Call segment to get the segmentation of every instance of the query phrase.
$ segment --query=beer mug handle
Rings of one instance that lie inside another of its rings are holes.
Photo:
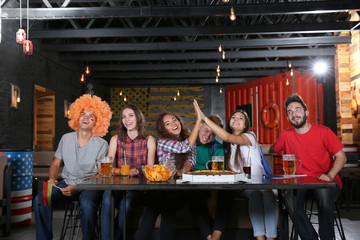
[[[295,172],[296,172],[301,169],[302,165],[302,161],[300,159],[296,159],[296,161],[300,162],[300,164],[299,168],[297,168]]]
[[[206,164],[206,168],[207,170],[211,170],[211,168],[209,166],[209,162],[211,165],[212,161],[213,160],[209,160]]]
[[[96,161],[95,166],[96,170],[98,173],[99,174],[102,176],[101,169],[100,165],[101,167],[101,160],[99,159],[97,160]]]

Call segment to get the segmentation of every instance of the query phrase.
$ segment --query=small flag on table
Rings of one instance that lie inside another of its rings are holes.
[[[38,185],[38,205],[41,206],[51,206],[51,201],[52,187],[53,185],[48,183],[47,181],[39,180]]]

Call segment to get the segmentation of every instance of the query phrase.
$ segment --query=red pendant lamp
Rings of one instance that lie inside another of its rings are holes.
[[[20,1],[20,28],[17,30],[16,35],[16,42],[20,44],[24,44],[23,43],[26,39],[26,33],[24,29],[22,27],[22,9],[21,11],[22,4],[21,0]]]
[[[31,40],[29,40],[29,0],[27,0],[27,41],[26,39],[23,43],[23,50],[24,54],[28,55],[32,55],[33,53],[33,44]]]

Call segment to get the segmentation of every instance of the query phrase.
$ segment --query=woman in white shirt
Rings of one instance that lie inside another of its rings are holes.
[[[265,172],[261,162],[260,147],[256,140],[255,135],[250,131],[250,121],[246,112],[239,110],[231,114],[226,126],[226,131],[215,124],[204,115],[197,104],[196,100],[194,100],[195,111],[200,115],[202,119],[215,133],[219,137],[228,143],[225,145],[226,151],[226,168],[236,172],[243,172],[243,167],[244,161],[251,160],[251,176],[262,176]],[[268,239],[269,240],[275,239],[277,235],[277,228],[278,210],[275,196],[271,190],[245,190],[244,193],[249,199],[249,213],[252,224],[253,225],[254,235],[258,240]]]

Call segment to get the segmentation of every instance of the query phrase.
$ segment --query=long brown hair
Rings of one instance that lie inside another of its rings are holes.
[[[186,128],[182,119],[178,114],[170,112],[163,112],[159,114],[159,115],[156,122],[156,128],[158,137],[161,138],[173,140],[178,141],[183,141],[187,139],[190,135],[190,131],[187,127]],[[181,131],[179,135],[179,136],[174,135],[170,133],[166,130],[165,125],[163,120],[166,115],[171,115],[175,117],[179,122],[181,127]],[[183,167],[189,156],[190,152],[188,153],[174,154],[175,158],[175,161],[176,169],[179,170]]]
[[[250,120],[247,113],[243,110],[239,109],[241,110],[236,110],[236,111],[232,113],[227,121],[226,128],[225,128],[228,133],[233,134],[233,132],[230,126],[230,121],[234,114],[238,113],[242,113],[244,115],[245,119],[245,126],[244,131],[240,134],[249,132],[250,128]],[[226,169],[229,169],[229,165],[231,154],[231,143],[227,142],[224,142],[224,147],[226,152],[225,157],[225,162]],[[240,147],[237,147],[235,154],[235,156],[241,156],[241,154]],[[235,164],[240,164],[240,162],[235,162]]]
[[[121,142],[125,142],[126,140],[127,133],[127,129],[124,125],[122,121],[123,118],[122,117],[123,112],[125,109],[129,109],[133,110],[136,118],[136,129],[138,132],[139,139],[140,138],[146,138],[147,134],[146,135],[145,124],[145,119],[143,114],[138,106],[134,104],[127,104],[121,109],[119,119],[117,130],[117,134],[119,139]]]

